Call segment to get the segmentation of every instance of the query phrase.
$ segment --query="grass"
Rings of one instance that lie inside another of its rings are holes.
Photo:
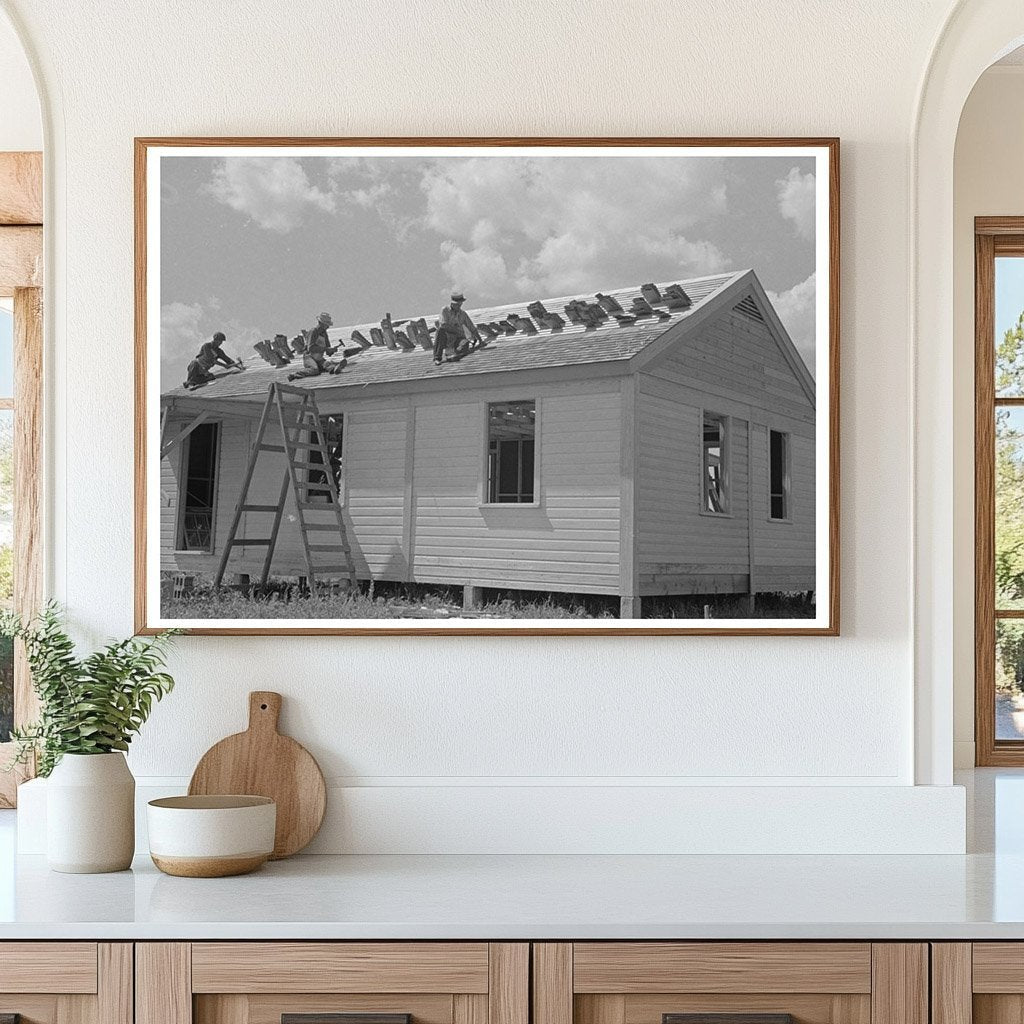
[[[282,580],[275,580],[262,598],[234,588],[214,589],[209,580],[199,579],[190,595],[173,598],[170,580],[165,578],[161,600],[162,616],[173,619],[379,619],[536,619],[617,620],[619,606],[618,597],[483,589],[480,607],[468,613],[462,610],[462,588],[378,582],[353,593],[342,587],[321,590],[313,596]],[[755,612],[749,613],[746,596],[716,595],[644,599],[643,618],[691,620],[709,618],[813,618],[815,606],[798,594],[758,594]]]

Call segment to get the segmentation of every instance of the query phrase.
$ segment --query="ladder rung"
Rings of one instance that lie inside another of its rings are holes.
[[[324,463],[320,462],[310,462],[299,460],[292,458],[291,461],[294,467],[306,469],[318,469],[322,470],[324,467]],[[323,486],[321,483],[319,486]]]
[[[304,511],[334,511],[340,507],[332,501],[314,502],[300,502],[297,502],[298,509]]]
[[[322,452],[324,447],[322,444],[318,444],[292,441],[294,442],[289,442],[289,446],[293,448],[318,451]]]
[[[342,551],[346,552],[350,550],[347,544],[341,544],[319,545],[309,544],[306,549],[312,552],[333,551]]]
[[[254,546],[267,546],[271,544],[272,540],[268,538],[264,539],[242,539],[236,538],[230,541],[230,544],[234,545],[243,546],[247,545]]]
[[[279,506],[275,505],[265,505],[247,504],[239,507],[239,510],[243,512],[276,512],[279,510]]]
[[[257,447],[259,451],[269,452],[284,453],[285,449],[282,445],[261,444]]]
[[[339,532],[339,527],[337,523],[332,523],[330,524],[302,524],[301,529],[306,532],[322,532],[326,531]]]

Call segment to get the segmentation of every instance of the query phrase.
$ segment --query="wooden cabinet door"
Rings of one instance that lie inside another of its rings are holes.
[[[378,943],[214,942],[206,943],[141,943],[136,947],[137,1024],[440,1024],[529,1024],[529,946],[524,943],[425,942]]]
[[[537,943],[533,951],[533,1024],[928,1024],[928,952],[926,944],[739,942],[606,942],[598,943]]]
[[[0,942],[0,1019],[23,1024],[132,1024],[132,947],[129,943],[61,942]]]
[[[1018,1024],[1024,1020],[1024,942],[977,942],[973,943],[936,943],[932,945],[932,995],[934,1024]]]

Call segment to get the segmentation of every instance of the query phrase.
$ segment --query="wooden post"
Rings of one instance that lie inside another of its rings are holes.
[[[619,615],[620,619],[638,619],[642,617],[642,600],[640,596],[636,595],[624,595],[620,597],[620,611]]]
[[[478,609],[481,603],[482,589],[480,586],[473,584],[465,584],[463,588],[463,610],[468,611]]]

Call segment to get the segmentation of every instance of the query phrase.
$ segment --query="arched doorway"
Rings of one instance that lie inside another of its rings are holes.
[[[921,784],[947,784],[952,781],[954,692],[974,680],[954,679],[954,658],[965,638],[966,624],[953,612],[962,608],[956,592],[967,586],[973,593],[973,559],[970,579],[964,579],[963,537],[957,538],[954,461],[955,437],[952,412],[954,399],[954,152],[960,116],[976,81],[991,64],[1024,41],[1024,9],[1017,0],[961,0],[944,25],[923,78],[911,142],[911,307],[914,365],[914,419],[915,441],[914,493],[916,781]]]

